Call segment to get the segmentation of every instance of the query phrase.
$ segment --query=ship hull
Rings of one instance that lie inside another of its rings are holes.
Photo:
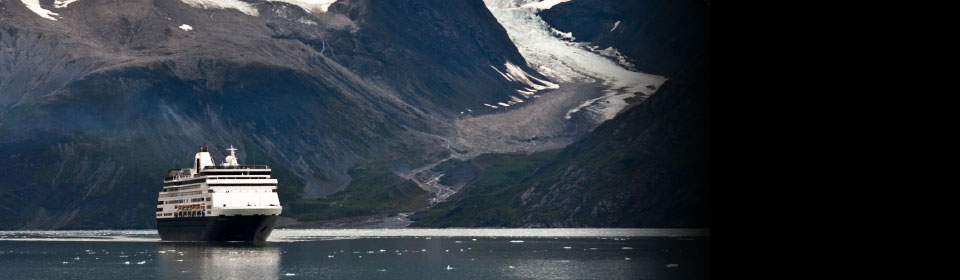
[[[278,216],[256,215],[254,216],[223,216],[201,217],[163,218],[157,220],[158,231],[162,241],[227,241],[260,242],[266,241],[272,231]]]

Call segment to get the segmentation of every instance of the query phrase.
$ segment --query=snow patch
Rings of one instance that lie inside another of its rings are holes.
[[[525,8],[531,8],[540,10],[544,10],[549,9],[556,5],[561,3],[571,1],[569,0],[542,0],[542,1],[525,4],[520,7]]]
[[[185,31],[191,31],[193,29],[190,25],[184,24],[182,24],[179,28]]]
[[[307,19],[301,18],[297,20],[300,23],[308,25],[317,25],[317,22]]]
[[[55,8],[62,9],[60,8],[65,8],[70,4],[79,0],[55,0],[54,3]]]
[[[338,0],[266,0],[272,2],[282,2],[287,3],[298,6],[308,12],[315,13],[322,13],[326,12],[331,5]]]
[[[248,15],[254,16],[258,16],[259,14],[258,10],[248,3],[237,0],[179,0],[182,2],[192,7],[198,8],[209,9],[234,9]]]
[[[618,27],[621,22],[622,21],[616,21],[613,27],[610,31],[611,32],[612,32]]]
[[[570,41],[575,41],[576,39],[572,34],[572,32],[562,32],[556,29],[551,27],[550,29],[551,33],[563,39]]]
[[[515,91],[525,98],[536,97],[535,94],[537,91],[549,89],[555,89],[559,88],[559,85],[533,76],[526,72],[520,67],[515,65],[508,61],[504,65],[505,70],[501,71],[496,67],[492,65],[490,67],[494,69],[498,73],[507,80],[523,84],[524,88],[520,90]],[[515,104],[524,102],[515,96],[509,96],[510,100],[503,102],[498,102],[497,104],[503,107],[508,107]],[[484,104],[489,107],[496,108],[496,106],[491,106]]]
[[[560,86],[548,81],[537,78],[528,74],[521,68],[508,61],[504,65],[506,70],[503,72],[491,65],[491,67],[495,70],[502,76],[509,81],[518,82],[523,84],[536,91],[547,89],[556,89]]]
[[[22,3],[29,9],[40,16],[47,19],[52,20],[58,20],[53,16],[59,16],[59,14],[46,9],[42,8],[38,0],[21,0]]]

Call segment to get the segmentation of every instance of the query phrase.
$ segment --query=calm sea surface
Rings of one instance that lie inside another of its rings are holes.
[[[0,278],[5,279],[705,279],[709,278],[709,238],[707,230],[631,229],[370,229],[366,230],[275,230],[267,244],[160,242],[156,230],[114,231],[0,231]]]

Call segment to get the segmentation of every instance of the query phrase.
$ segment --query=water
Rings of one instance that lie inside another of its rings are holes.
[[[267,244],[160,242],[155,230],[121,231],[0,231],[0,275],[5,279],[366,279],[698,279],[709,278],[708,263],[709,236],[705,230],[561,229],[392,229],[388,230],[276,230]]]

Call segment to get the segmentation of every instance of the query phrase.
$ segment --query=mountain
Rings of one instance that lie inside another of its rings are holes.
[[[222,158],[224,147],[234,144],[243,163],[271,165],[280,181],[281,200],[292,205],[286,213],[308,215],[313,209],[297,209],[295,201],[310,201],[344,189],[353,182],[351,170],[358,166],[376,166],[372,174],[399,173],[446,158],[458,152],[445,146],[441,136],[453,133],[455,119],[467,108],[479,115],[495,112],[481,104],[500,102],[529,83],[505,77],[506,65],[515,65],[514,74],[547,80],[529,67],[504,31],[481,1],[408,0],[386,2],[371,0],[339,0],[326,7],[305,5],[310,1],[244,0],[130,0],[30,1],[0,0],[0,158],[0,229],[153,228],[153,203],[167,169],[187,167],[198,146],[209,142],[214,158]],[[412,192],[410,198],[426,199]]]
[[[707,67],[706,6],[689,1],[497,0],[0,0],[0,229],[70,229],[153,228],[156,197],[168,169],[188,167],[198,147],[207,143],[215,160],[223,159],[226,146],[235,145],[242,164],[268,164],[278,180],[285,227],[356,225],[377,227],[376,219],[403,226],[408,213],[415,212],[416,226],[632,227],[637,226],[693,227],[708,224],[705,168],[706,106],[709,90]],[[680,69],[699,56],[699,63]]]
[[[463,189],[448,200],[414,216],[415,226],[424,227],[709,227],[709,101],[711,94],[708,55],[701,55],[682,69],[657,92],[640,105],[634,107],[601,125],[580,140],[559,151],[548,151],[531,154],[487,154],[468,161],[452,163],[445,167],[454,178],[447,180],[465,182]]]
[[[641,1],[629,0],[577,0],[561,3],[539,13],[544,21],[561,32],[567,32],[579,42],[586,42],[595,47],[598,52],[620,58],[647,73],[671,76],[690,60],[709,49],[709,27],[710,17],[709,6],[702,1],[688,0],[645,0]]]

